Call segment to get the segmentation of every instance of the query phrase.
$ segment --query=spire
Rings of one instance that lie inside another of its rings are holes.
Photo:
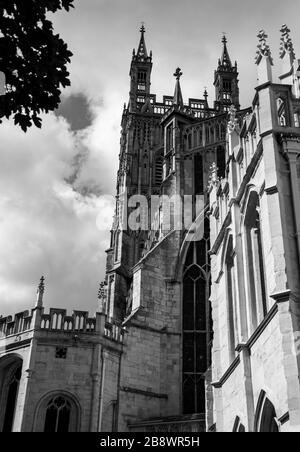
[[[145,28],[144,23],[142,23],[142,26],[140,30],[141,34],[140,42],[139,45],[137,53],[137,57],[140,58],[148,58],[148,55],[146,46],[145,42],[145,38],[144,36],[146,31]]]
[[[45,279],[43,275],[40,280],[40,282],[37,291],[37,299],[36,306],[38,307],[42,307],[43,305],[43,299],[45,288]]]
[[[178,67],[175,72],[174,75],[175,78],[176,76],[176,82],[175,91],[174,95],[173,104],[179,106],[183,106],[183,98],[180,83],[180,79],[183,74],[181,71],[182,70]]]
[[[222,40],[223,48],[221,58],[218,62],[218,67],[215,73],[214,83],[216,94],[215,99],[215,109],[221,112],[228,111],[231,104],[235,105],[238,110],[240,107],[239,99],[238,74],[238,68],[236,63],[233,67],[228,51],[227,46],[227,39],[224,32]]]
[[[227,39],[224,33],[222,41],[223,45],[223,50],[220,62],[219,63],[220,66],[222,66],[227,69],[231,69],[232,68],[232,64],[230,59],[227,47]]]
[[[207,88],[206,86],[204,92],[203,96],[206,103],[206,108],[208,108],[208,93]]]
[[[133,53],[130,70],[130,75],[131,81],[130,88],[130,92],[129,111],[132,112],[140,111],[147,98],[150,94],[151,84],[152,60],[152,51],[148,56],[148,54],[145,42],[145,27],[143,23],[140,29],[141,36],[138,50],[137,52],[133,51]]]

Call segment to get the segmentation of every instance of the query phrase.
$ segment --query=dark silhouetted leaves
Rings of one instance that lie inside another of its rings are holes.
[[[7,92],[5,96],[0,97],[0,118],[13,116],[15,124],[20,126],[26,132],[33,124],[37,127],[41,128],[41,120],[38,115],[44,112],[52,111],[59,107],[61,91],[60,87],[70,86],[69,73],[66,66],[70,61],[72,54],[68,49],[67,45],[58,34],[54,34],[52,23],[47,15],[48,12],[54,13],[59,10],[64,9],[68,12],[73,6],[73,0],[0,0],[0,71],[4,73],[6,78]]]

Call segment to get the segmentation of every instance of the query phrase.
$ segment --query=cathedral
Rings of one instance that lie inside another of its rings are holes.
[[[151,90],[153,55],[147,49],[143,25],[138,46],[131,59],[129,101],[124,106],[121,125],[120,158],[116,192],[116,203],[104,281],[100,286],[95,317],[84,311],[74,311],[70,315],[63,307],[44,309],[45,279],[40,280],[35,306],[28,311],[0,318],[0,432],[300,432],[300,78],[300,60],[296,59],[289,28],[285,24],[280,31],[280,78],[275,80],[272,55],[266,32],[260,31],[255,61],[258,77],[252,104],[243,110],[240,105],[238,64],[231,59],[227,39],[223,37],[221,53],[213,78],[215,97],[213,104],[208,102],[208,93],[184,103],[181,68],[175,69],[175,95],[165,95],[160,103]]]

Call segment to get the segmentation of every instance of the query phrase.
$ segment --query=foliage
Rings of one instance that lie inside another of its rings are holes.
[[[8,118],[13,116],[15,124],[20,126],[26,132],[33,124],[40,128],[42,123],[41,119],[38,115],[43,112],[52,111],[59,107],[61,91],[60,87],[70,86],[69,73],[66,66],[70,61],[72,54],[68,49],[67,45],[58,34],[54,34],[53,25],[49,18],[49,13],[54,13],[62,9],[69,11],[73,6],[73,0],[0,0],[0,71],[5,74],[7,89],[6,95],[1,97],[0,112],[0,118],[5,116]]]

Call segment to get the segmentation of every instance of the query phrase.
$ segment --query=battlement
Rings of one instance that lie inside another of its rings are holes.
[[[59,333],[59,332],[72,334],[77,333],[90,334],[99,334],[110,340],[123,343],[124,329],[121,324],[113,319],[108,318],[105,314],[97,313],[91,318],[88,311],[80,311],[74,310],[70,316],[66,309],[54,308],[50,308],[48,313],[44,313],[44,308],[36,309],[31,310],[15,314],[14,316],[0,317],[0,340],[6,338],[23,333],[37,330],[41,331]]]
[[[187,103],[183,104],[189,115],[202,119],[213,116],[219,112],[216,109],[210,108],[207,101],[207,96],[205,99],[189,98]],[[163,98],[162,102],[158,102],[156,94],[150,94],[150,103],[153,109],[153,113],[159,115],[165,115],[173,106],[174,97],[165,95]],[[147,102],[147,97],[144,92],[139,92],[137,98],[137,102],[138,110],[142,112],[143,105]]]
[[[32,328],[32,312],[26,311],[14,315],[14,319],[12,316],[0,317],[0,339],[9,336],[31,330]]]

